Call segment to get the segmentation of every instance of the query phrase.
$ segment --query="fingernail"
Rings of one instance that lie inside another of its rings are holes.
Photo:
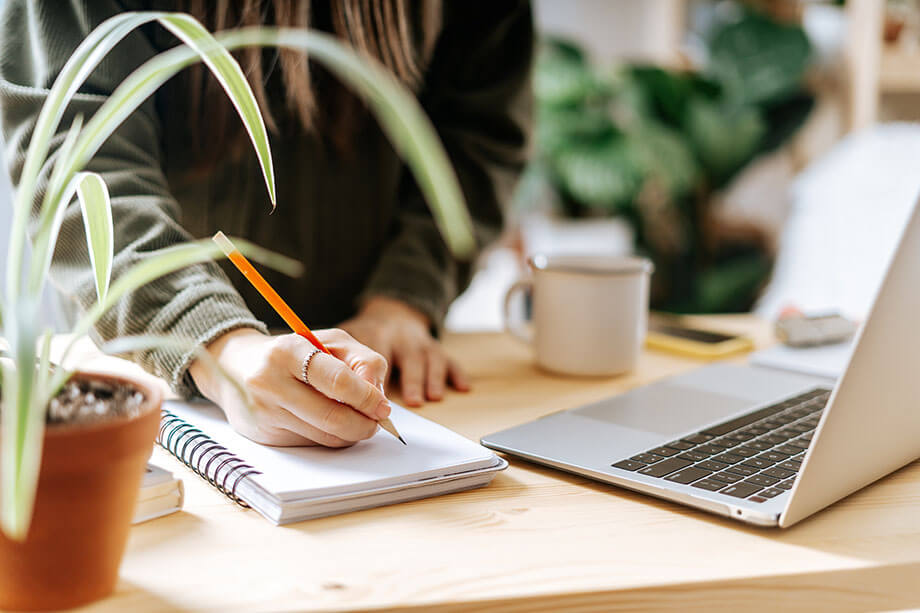
[[[376,414],[379,419],[384,419],[388,417],[391,412],[391,408],[389,404],[385,399],[377,406]]]

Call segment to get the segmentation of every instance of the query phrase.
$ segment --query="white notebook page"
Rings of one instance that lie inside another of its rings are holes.
[[[232,430],[219,408],[208,402],[189,402],[165,401],[163,408],[195,426],[262,474],[249,477],[267,492],[281,500],[291,500],[327,496],[411,483],[428,478],[494,466],[498,461],[497,456],[489,450],[404,408],[393,405],[391,420],[408,444],[404,445],[382,429],[372,438],[345,449],[332,449],[320,447],[268,447],[249,440]]]

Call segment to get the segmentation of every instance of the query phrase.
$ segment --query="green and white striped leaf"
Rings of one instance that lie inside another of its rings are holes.
[[[182,50],[181,54],[167,52],[155,57],[127,78],[91,118],[76,145],[64,154],[63,148],[55,168],[56,181],[52,182],[43,202],[40,227],[50,224],[58,209],[67,205],[66,187],[77,173],[82,170],[103,144],[134,111],[167,80],[184,67],[201,59],[210,68],[237,110],[249,135],[257,154],[273,208],[276,202],[276,195],[273,165],[267,131],[254,94],[239,65],[229,53],[203,26],[188,15],[177,13],[125,13],[135,17],[126,23],[139,25],[156,20],[178,37],[186,45],[172,51]],[[120,37],[112,36],[103,39],[100,45],[117,44],[123,37],[121,28],[117,28]],[[177,67],[167,60],[178,55],[184,56]],[[82,72],[76,76],[77,88],[87,76]],[[37,263],[33,263],[33,278],[43,278],[35,273],[41,269]],[[157,60],[164,55],[167,62]]]
[[[94,273],[98,302],[104,302],[109,286],[114,256],[114,234],[111,205],[108,190],[102,178],[94,173],[81,173],[76,177],[77,193],[82,210],[90,262]]]
[[[36,348],[37,334],[35,313],[38,309],[37,302],[26,297],[16,302],[13,314],[17,324],[4,330],[8,337],[15,367],[5,362],[1,365],[4,370],[2,396],[4,407],[0,432],[0,486],[3,493],[0,497],[0,527],[10,539],[22,540],[26,537],[31,520],[40,466],[45,416],[36,387]]]
[[[38,116],[32,135],[14,201],[14,211],[8,250],[6,287],[8,304],[14,303],[20,289],[22,272],[20,266],[24,257],[24,242],[27,235],[26,230],[41,169],[48,157],[51,141],[58,129],[66,108],[70,101],[89,76],[112,49],[135,29],[166,14],[159,12],[128,12],[111,17],[95,28],[78,47],[65,64],[55,81]],[[39,225],[43,226],[56,215],[52,205],[59,204],[58,193],[49,190],[43,200]],[[69,177],[60,181],[60,186],[69,183]]]

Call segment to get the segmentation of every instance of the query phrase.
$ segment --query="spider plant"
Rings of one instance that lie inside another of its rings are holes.
[[[282,47],[306,52],[354,89],[364,100],[411,169],[451,250],[460,257],[467,256],[475,245],[468,213],[456,178],[439,138],[416,100],[378,63],[359,56],[331,36],[310,31],[272,28],[253,28],[212,35],[189,14],[160,12],[131,12],[112,17],[93,30],[74,52],[57,77],[38,116],[15,197],[7,261],[7,282],[0,303],[0,328],[9,345],[10,358],[2,365],[2,420],[0,424],[0,527],[10,539],[24,540],[30,524],[41,461],[43,433],[48,404],[72,374],[64,365],[73,345],[71,341],[53,367],[50,356],[51,330],[40,330],[36,306],[48,281],[50,263],[65,209],[76,197],[82,209],[89,256],[94,275],[97,299],[71,329],[74,340],[85,334],[117,300],[154,279],[190,265],[223,256],[209,239],[171,247],[112,278],[113,244],[112,213],[106,186],[100,175],[83,170],[106,140],[154,91],[181,69],[203,60],[233,102],[255,148],[273,208],[275,204],[274,175],[268,137],[259,107],[241,69],[229,51],[252,45]],[[134,29],[152,22],[160,23],[183,43],[153,57],[128,76],[86,122],[76,118],[59,148],[47,181],[40,184],[42,170],[50,158],[52,137],[58,132],[68,102],[106,55]],[[260,263],[294,274],[299,264],[239,239],[235,239],[241,250]],[[27,258],[25,244],[30,219],[34,230],[31,253]],[[136,348],[139,341],[122,346]]]

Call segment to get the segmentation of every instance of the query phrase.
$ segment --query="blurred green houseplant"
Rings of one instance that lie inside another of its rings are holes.
[[[729,183],[753,159],[780,146],[805,121],[814,100],[801,86],[810,55],[810,45],[801,27],[777,23],[758,13],[745,10],[737,20],[719,24],[709,36],[707,69],[697,74],[631,64],[608,73],[595,70],[578,47],[565,41],[551,39],[543,42],[536,69],[535,92],[538,104],[537,137],[539,153],[528,170],[518,196],[519,202],[532,201],[539,189],[551,188],[564,215],[571,217],[618,215],[628,220],[635,230],[637,250],[650,256],[656,267],[652,295],[653,308],[684,312],[717,312],[749,309],[770,270],[772,258],[765,243],[755,231],[723,241],[713,234],[708,215],[711,194]]]
[[[459,256],[468,256],[474,244],[468,212],[455,175],[435,131],[416,100],[382,66],[358,56],[334,38],[320,33],[289,29],[253,28],[227,32],[214,37],[189,15],[175,13],[145,12],[118,14],[97,27],[76,50],[56,80],[38,117],[16,194],[7,263],[7,285],[0,301],[0,330],[9,344],[9,358],[2,365],[2,425],[0,429],[0,528],[13,541],[27,537],[40,467],[46,408],[73,373],[50,363],[50,330],[40,331],[37,304],[48,281],[48,272],[64,210],[76,195],[82,207],[90,258],[95,275],[98,301],[72,328],[75,338],[89,331],[97,320],[122,297],[155,278],[192,264],[223,256],[210,239],[176,246],[111,279],[113,255],[112,216],[106,186],[97,174],[81,171],[105,141],[132,112],[163,83],[185,67],[202,60],[220,82],[239,113],[255,147],[273,206],[275,199],[274,177],[267,133],[254,96],[240,68],[228,51],[251,45],[283,47],[307,52],[311,59],[322,63],[364,99],[393,143],[411,168],[451,249]],[[40,175],[50,156],[52,136],[57,132],[67,104],[102,59],[129,33],[149,22],[158,22],[184,43],[152,58],[128,77],[85,124],[77,118],[57,154],[40,202]],[[300,264],[236,239],[243,251],[261,263],[295,275]],[[30,258],[26,259],[25,241],[30,218],[35,230]],[[177,343],[177,339],[144,339],[150,343]],[[73,346],[72,342],[59,360],[62,365]],[[128,341],[121,350],[139,345]]]

